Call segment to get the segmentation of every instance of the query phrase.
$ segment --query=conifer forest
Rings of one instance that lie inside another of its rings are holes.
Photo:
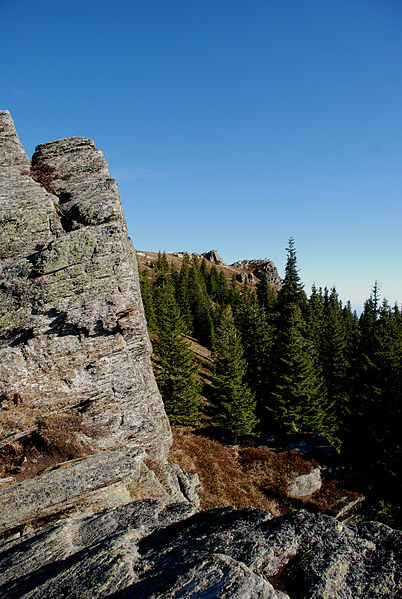
[[[402,485],[400,475],[402,468],[402,315],[399,307],[380,300],[376,283],[359,318],[348,303],[343,304],[335,289],[313,287],[308,297],[299,275],[294,241],[290,238],[287,250],[287,263],[282,287],[276,291],[264,277],[255,285],[240,284],[233,278],[231,283],[216,266],[198,256],[185,255],[179,268],[163,254],[140,273],[142,295],[149,330],[153,339],[155,371],[158,383],[171,423],[193,429],[208,426],[237,438],[253,435],[260,438],[271,433],[318,432],[325,436],[360,476],[370,481],[368,492],[382,520],[401,526],[402,521]],[[190,347],[190,337],[211,351],[212,375],[208,384],[199,377],[199,366]]]

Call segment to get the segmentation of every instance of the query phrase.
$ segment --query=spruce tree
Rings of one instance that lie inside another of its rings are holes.
[[[184,336],[185,326],[175,299],[173,285],[169,280],[159,289],[157,314],[158,320],[158,338],[154,344],[157,357],[157,381],[171,424],[178,425],[193,426],[199,421],[200,399],[199,395],[201,386],[197,376],[198,368],[195,362],[193,354]]]
[[[148,330],[151,332],[157,332],[157,321],[154,306],[153,295],[153,291],[148,270],[145,269],[139,273],[140,284],[141,288],[141,293],[147,324]]]
[[[287,261],[285,271],[285,275],[282,286],[278,294],[278,309],[280,313],[280,319],[282,323],[288,318],[293,319],[292,313],[295,306],[299,306],[302,311],[304,312],[306,305],[306,296],[304,290],[304,286],[299,276],[297,266],[297,259],[294,239],[290,238],[286,249],[287,253]]]
[[[306,319],[308,330],[308,337],[314,344],[319,354],[322,346],[323,336],[325,335],[324,330],[324,301],[321,287],[318,291],[314,284],[308,301]]]
[[[349,389],[350,371],[350,364],[348,359],[347,334],[344,322],[341,302],[340,304],[335,288],[333,288],[329,297],[329,301],[324,308],[324,319],[323,336],[321,342],[321,364],[327,392],[329,400],[333,406],[340,437],[344,436],[346,429],[349,429],[350,403]]]
[[[175,293],[181,314],[186,324],[188,331],[193,332],[194,325],[193,322],[193,315],[191,309],[191,303],[190,299],[191,295],[191,290],[189,280],[189,276],[191,265],[190,255],[186,254],[183,259],[178,277],[175,280]]]
[[[268,282],[268,278],[266,273],[264,273],[256,286],[256,289],[258,301],[261,308],[264,311],[271,321],[273,321],[277,302],[277,293],[273,288]]]
[[[161,253],[162,252],[158,252],[158,256],[157,260],[155,264],[155,269],[159,271],[160,272],[167,273],[169,270],[169,265],[166,254],[165,252]]]
[[[310,432],[315,431],[331,435],[334,428],[334,424],[325,406],[323,381],[317,372],[315,351],[313,345],[303,334],[304,324],[300,309],[297,305],[293,310],[291,319],[287,328],[280,331],[275,348],[273,371],[273,386],[268,411],[276,427],[287,432],[297,431]]]
[[[255,412],[256,404],[254,395],[245,381],[246,368],[240,336],[235,326],[231,309],[227,307],[223,314],[221,323],[217,330],[212,352],[214,363],[212,384],[213,388],[211,407],[212,424],[231,432],[236,435],[253,434],[257,423]]]
[[[214,329],[212,315],[212,307],[203,273],[200,268],[198,257],[194,255],[191,264],[188,281],[189,287],[189,298],[193,320],[193,334],[204,346],[211,347],[214,335]]]
[[[235,322],[237,328],[240,333],[246,362],[246,381],[256,397],[256,410],[257,418],[263,423],[265,416],[265,405],[271,382],[271,354],[273,342],[273,327],[269,324],[267,314],[261,307],[257,299],[256,293],[245,286],[240,301],[236,307]]]
[[[297,268],[296,251],[291,237],[287,251],[287,261],[283,285],[278,294],[278,312],[276,338],[273,350],[273,385],[267,411],[272,424],[286,431],[317,431],[333,437],[334,427],[331,409],[326,400],[325,389],[320,371],[317,367],[317,352],[312,341],[308,339],[305,321],[301,310],[307,311],[306,298]]]

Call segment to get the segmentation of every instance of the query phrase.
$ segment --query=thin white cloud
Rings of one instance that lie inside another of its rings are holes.
[[[28,97],[28,95],[25,91],[10,84],[8,86],[12,93],[18,96],[24,97]]]
[[[123,169],[113,172],[113,177],[118,181],[148,178],[171,176],[175,174],[173,171],[158,171],[153,169],[137,168],[130,168],[126,169]]]

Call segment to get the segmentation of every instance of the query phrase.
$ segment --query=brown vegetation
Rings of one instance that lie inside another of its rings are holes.
[[[73,414],[59,414],[38,418],[34,427],[21,436],[18,435],[8,442],[3,443],[0,449],[0,478],[12,477],[14,482],[19,482],[39,474],[48,468],[53,467],[66,461],[84,457],[93,453],[93,449],[84,440],[84,436],[87,432],[81,416]]]
[[[259,489],[252,476],[246,476],[245,472],[240,463],[237,448],[223,445],[217,441],[185,432],[179,429],[173,429],[174,442],[169,457],[170,462],[177,463],[185,470],[189,472],[198,472],[202,487],[199,492],[201,500],[201,509],[207,509],[215,507],[232,505],[238,508],[243,508],[251,506],[263,508],[275,515],[280,515],[275,500],[269,500]]]
[[[53,183],[57,176],[55,167],[51,165],[47,164],[41,165],[31,165],[31,177],[36,181],[50,193],[54,195],[54,187]]]
[[[305,458],[293,451],[277,452],[261,447],[244,447],[226,444],[179,429],[173,429],[173,443],[169,458],[169,462],[178,463],[185,471],[198,472],[202,487],[200,491],[201,505],[203,509],[231,505],[238,508],[249,507],[257,507],[269,511],[274,517],[296,509],[304,508],[315,512],[320,511],[334,516],[346,505],[360,496],[356,493],[347,489],[344,481],[335,479],[324,483],[321,489],[312,495],[297,499],[287,496],[286,492],[287,484],[297,476],[311,472],[319,464],[314,460]]]

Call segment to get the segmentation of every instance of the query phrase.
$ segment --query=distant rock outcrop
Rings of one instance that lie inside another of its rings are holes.
[[[232,264],[233,267],[247,270],[251,274],[260,279],[265,276],[267,277],[268,283],[279,288],[282,284],[282,280],[279,276],[275,265],[272,261],[264,259],[254,259],[252,260],[240,260]]]
[[[213,263],[218,264],[223,264],[223,260],[216,250],[215,249],[204,253],[201,256]]]

